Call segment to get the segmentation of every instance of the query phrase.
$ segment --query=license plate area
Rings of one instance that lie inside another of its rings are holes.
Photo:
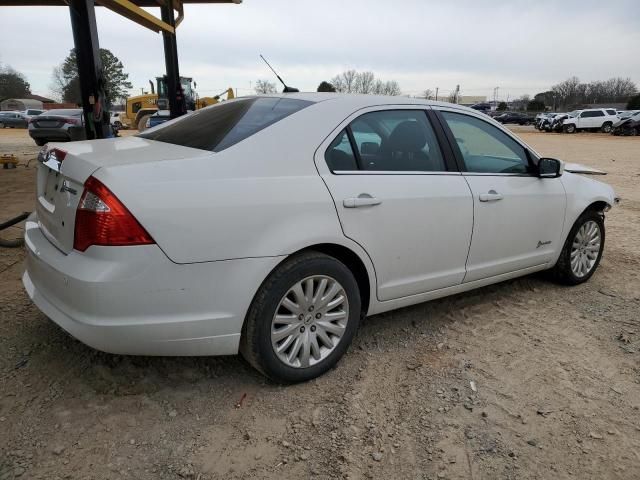
[[[38,127],[47,128],[57,127],[59,123],[60,122],[54,121],[40,121],[36,123]]]
[[[60,173],[49,168],[46,168],[47,172],[44,184],[44,187],[41,196],[46,202],[50,204],[52,209],[54,209],[55,201],[55,197],[58,191],[61,186],[63,181],[63,177]]]

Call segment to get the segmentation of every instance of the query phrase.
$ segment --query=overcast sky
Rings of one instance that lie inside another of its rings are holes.
[[[231,86],[246,95],[257,78],[275,80],[257,55],[264,54],[289,84],[304,90],[315,90],[320,81],[329,79],[345,69],[372,70],[381,79],[398,81],[404,93],[416,95],[428,88],[446,95],[459,84],[463,95],[493,95],[493,87],[499,86],[499,97],[505,99],[546,90],[553,84],[575,74],[584,82],[616,76],[630,77],[640,85],[640,0],[621,0],[614,2],[583,0],[544,1],[506,0],[477,1],[377,0],[245,0],[241,5],[186,5],[185,20],[177,30],[181,75],[195,77],[200,95],[217,93]],[[23,73],[31,84],[33,92],[46,95],[50,90],[52,68],[63,60],[73,43],[67,7],[0,7],[1,28],[0,61]],[[147,80],[165,72],[161,36],[100,7],[96,8],[101,47],[108,48],[122,60],[136,90],[148,86]],[[160,9],[150,9],[158,17]]]

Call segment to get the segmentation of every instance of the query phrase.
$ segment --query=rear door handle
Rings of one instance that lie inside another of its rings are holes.
[[[482,202],[489,202],[498,201],[503,199],[503,195],[498,193],[494,190],[490,190],[488,193],[482,194],[479,195],[479,200]]]
[[[355,208],[367,206],[373,206],[381,204],[382,202],[381,200],[371,196],[371,195],[364,193],[357,197],[344,199],[343,202],[343,206],[346,208]]]

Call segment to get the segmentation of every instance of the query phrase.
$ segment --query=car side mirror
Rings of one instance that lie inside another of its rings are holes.
[[[541,158],[538,163],[538,176],[541,178],[556,178],[561,176],[563,172],[563,163],[559,160],[552,158]]]

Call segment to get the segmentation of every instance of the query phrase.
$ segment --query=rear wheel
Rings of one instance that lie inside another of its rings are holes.
[[[576,126],[573,124],[566,124],[568,125],[564,125],[563,129],[565,133],[575,133],[576,131]]]
[[[581,215],[575,223],[571,230],[558,260],[552,271],[555,279],[564,284],[575,285],[585,282],[591,277],[599,265],[604,248],[605,236],[604,217],[602,213],[594,210],[588,210]]]
[[[612,129],[612,124],[611,122],[607,122],[602,125],[601,130],[604,133],[610,133]]]
[[[47,143],[46,140],[40,139],[34,139],[35,143],[39,146],[43,146]]]
[[[361,311],[361,301],[357,282],[349,269],[335,258],[316,252],[307,252],[293,257],[278,267],[265,281],[254,298],[243,327],[240,351],[249,363],[271,379],[286,383],[306,381],[321,375],[334,366],[346,351],[357,329]]]

